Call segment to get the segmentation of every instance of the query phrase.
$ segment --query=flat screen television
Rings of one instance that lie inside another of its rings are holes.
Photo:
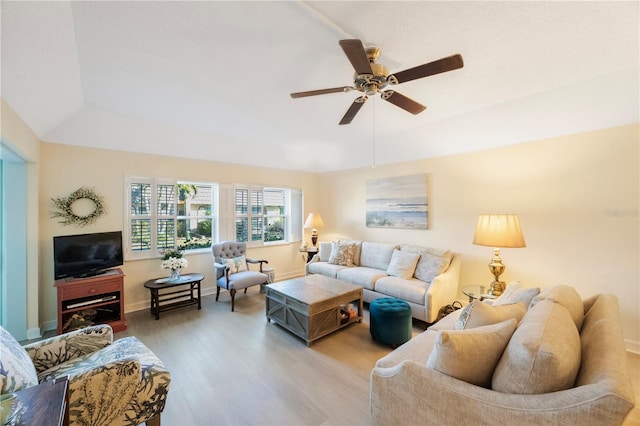
[[[55,280],[68,277],[81,278],[100,274],[107,269],[118,266],[123,265],[122,235],[121,231],[59,236],[53,237],[54,259],[54,272]]]

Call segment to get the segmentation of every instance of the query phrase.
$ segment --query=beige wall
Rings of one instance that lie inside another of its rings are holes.
[[[464,255],[460,286],[476,283],[488,283],[491,278],[486,265],[491,257],[491,248],[471,245],[477,215],[486,212],[514,212],[519,214],[528,247],[521,249],[503,249],[502,256],[507,267],[503,280],[519,280],[526,285],[543,287],[563,283],[575,286],[583,297],[606,291],[618,295],[628,349],[640,351],[640,301],[639,128],[637,124],[473,153],[349,171],[315,174],[83,148],[37,142],[37,138],[3,100],[2,105],[2,139],[30,162],[29,187],[38,197],[38,208],[29,211],[30,272],[39,268],[39,295],[36,274],[31,272],[28,285],[29,327],[55,321],[56,314],[52,264],[52,239],[54,235],[123,229],[123,179],[125,175],[163,176],[194,180],[282,185],[302,188],[305,193],[305,213],[318,210],[323,216],[326,226],[320,230],[320,240],[325,241],[341,236],[377,241],[402,242],[454,249]],[[417,173],[427,173],[429,196],[429,231],[370,229],[365,226],[366,180]],[[104,196],[108,210],[106,215],[89,228],[63,227],[48,216],[50,198],[68,194],[82,185],[91,186]],[[145,307],[149,298],[141,285],[147,278],[162,275],[158,261],[138,261],[126,263],[126,303],[128,311]],[[278,280],[301,273],[303,265],[295,244],[254,250],[250,255],[268,258],[276,268]],[[190,269],[208,273],[205,288],[212,289],[210,258],[205,254],[190,257]]]
[[[525,237],[527,248],[502,250],[502,258],[507,267],[502,277],[504,281],[518,280],[527,286],[546,287],[560,283],[575,286],[584,298],[603,291],[618,295],[628,348],[640,352],[639,187],[639,125],[620,127],[466,154],[363,169],[322,174],[322,213],[326,227],[321,232],[320,239],[324,241],[340,236],[385,242],[410,243],[451,249],[463,254],[460,285],[490,283],[491,279],[487,264],[492,256],[492,248],[471,245],[475,224],[479,213],[518,213]],[[420,173],[428,175],[429,229],[425,231],[377,229],[365,227],[366,180]]]
[[[58,144],[43,143],[41,148],[40,223],[41,255],[40,259],[42,300],[41,320],[49,329],[56,318],[56,294],[53,285],[52,236],[91,232],[122,230],[124,221],[124,176],[147,176],[173,178],[203,182],[244,183],[290,187],[303,189],[305,196],[305,213],[315,209],[313,202],[317,197],[319,178],[318,174],[210,162],[169,157],[76,147]],[[50,201],[52,197],[66,196],[81,186],[88,186],[104,197],[107,213],[94,224],[81,228],[72,225],[64,226],[49,217]],[[122,268],[125,275],[125,308],[127,312],[148,307],[149,295],[143,284],[146,280],[166,275],[166,271],[160,269],[160,259],[125,262]],[[299,243],[270,247],[255,248],[248,252],[251,257],[267,259],[276,271],[276,280],[303,274],[304,263],[298,251]],[[204,273],[206,277],[203,283],[204,291],[208,293],[216,289],[211,254],[207,253],[188,255],[189,266],[187,272],[191,271]]]
[[[27,332],[28,338],[34,338],[39,336],[39,308],[40,304],[39,293],[39,272],[38,267],[39,245],[38,210],[38,194],[40,147],[40,141],[16,113],[4,100],[0,98],[0,126],[2,138],[2,147],[6,146],[23,159],[26,163],[27,191],[26,201],[27,205],[27,233],[26,237],[27,263],[26,279],[27,295]]]

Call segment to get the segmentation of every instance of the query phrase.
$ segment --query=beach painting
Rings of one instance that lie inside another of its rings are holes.
[[[366,226],[370,228],[382,228],[427,229],[427,174],[422,174],[397,177],[367,181],[366,204]]]

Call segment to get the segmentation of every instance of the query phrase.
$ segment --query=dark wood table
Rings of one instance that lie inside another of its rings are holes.
[[[18,425],[41,426],[56,426],[69,425],[68,400],[68,382],[66,377],[55,380],[55,382],[45,382],[16,392],[17,400],[24,406],[22,414],[15,424]]]
[[[166,277],[149,280],[144,283],[144,287],[149,289],[151,294],[151,302],[150,311],[158,321],[160,312],[171,310],[197,304],[199,310],[201,307],[201,282],[204,278],[204,274],[194,273],[180,275],[179,279],[173,281]],[[169,292],[164,290],[170,289]]]

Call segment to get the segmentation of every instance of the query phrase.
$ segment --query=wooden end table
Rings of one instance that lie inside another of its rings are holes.
[[[16,392],[16,398],[24,407],[21,415],[17,421],[16,425],[43,426],[69,426],[68,398],[68,381],[66,377],[62,377],[53,382],[44,382],[34,386]]]
[[[144,287],[149,289],[151,298],[150,311],[155,317],[157,321],[161,312],[197,304],[199,310],[201,307],[201,282],[204,278],[204,274],[194,273],[180,275],[179,279],[173,281],[166,277],[153,279],[149,280],[144,283]],[[165,291],[163,290],[171,289],[171,291]],[[184,288],[179,289],[179,287],[188,287]]]

